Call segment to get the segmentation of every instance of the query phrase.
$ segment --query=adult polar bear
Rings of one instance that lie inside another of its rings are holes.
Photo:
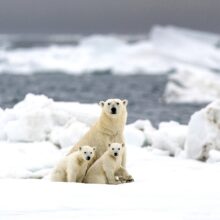
[[[87,145],[96,147],[96,156],[94,160],[96,160],[103,155],[108,148],[109,144],[114,143],[124,143],[124,129],[127,119],[127,106],[128,102],[127,100],[113,99],[109,99],[105,101],[100,101],[99,105],[103,108],[100,116],[98,120],[70,151],[69,154],[77,150],[82,146]],[[133,179],[127,172],[123,172],[124,168],[120,174],[122,179],[127,182],[133,181]],[[122,167],[125,168],[126,166],[126,151],[124,151],[122,159]]]

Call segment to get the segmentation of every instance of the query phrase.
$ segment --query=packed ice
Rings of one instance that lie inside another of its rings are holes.
[[[0,146],[2,160],[0,162],[5,171],[0,174],[3,177],[27,177],[36,176],[36,172],[39,173],[39,178],[45,176],[47,172],[39,172],[46,168],[48,172],[53,167],[57,157],[68,151],[90,127],[98,118],[100,113],[100,107],[96,104],[88,104],[57,102],[43,95],[28,94],[23,101],[20,102],[10,109],[1,110],[0,115]],[[180,124],[174,121],[166,122],[161,122],[156,129],[149,120],[139,120],[126,126],[125,132],[126,143],[130,149],[145,147],[151,152],[177,157],[183,157],[195,159],[201,159],[202,156],[209,160],[209,150],[219,150],[219,146],[218,139],[219,135],[220,101],[215,101],[192,116],[188,126]],[[13,167],[7,170],[6,164],[14,164],[17,158],[19,166],[23,168],[15,169],[15,173],[13,173]],[[41,164],[41,152],[44,157],[50,157],[51,161],[47,165]],[[19,162],[23,157],[32,158],[35,151],[36,160],[32,159],[21,163]],[[39,162],[39,168],[35,166],[37,159]],[[14,149],[13,157],[9,157]],[[215,160],[216,162],[216,154],[214,153]],[[4,162],[7,157],[7,163]],[[52,155],[56,158],[53,160]],[[19,169],[22,170],[17,174]]]
[[[28,94],[23,100],[10,109],[0,109],[0,214],[3,219],[71,219],[75,217],[79,219],[85,219],[89,215],[97,219],[117,217],[148,217],[152,219],[176,219],[181,218],[190,219],[216,219],[220,216],[219,207],[220,192],[219,190],[220,178],[218,178],[220,170],[219,165],[220,159],[219,140],[220,101],[216,101],[192,115],[189,125],[183,125],[173,121],[169,122],[161,122],[156,129],[149,120],[139,120],[125,127],[125,136],[127,151],[127,168],[134,178],[135,182],[113,186],[72,183],[56,183],[50,181],[50,173],[59,160],[65,156],[69,150],[99,117],[100,111],[98,104],[88,104],[57,102],[43,95]],[[206,159],[206,164],[198,161]]]

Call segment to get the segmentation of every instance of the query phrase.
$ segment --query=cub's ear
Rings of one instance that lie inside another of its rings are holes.
[[[93,147],[93,150],[96,151],[96,147]]]
[[[122,147],[126,146],[124,145],[126,144],[122,143]]]
[[[80,152],[82,149],[82,147],[79,147]]]
[[[128,101],[129,100],[126,99],[122,100],[122,101],[125,106],[127,106],[128,102]]]
[[[105,102],[104,101],[100,101],[99,104],[101,107],[104,107]]]

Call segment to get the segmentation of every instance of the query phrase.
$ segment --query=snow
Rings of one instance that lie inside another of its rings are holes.
[[[107,36],[97,35],[94,35],[82,38],[78,45],[52,45],[43,47],[25,48],[19,48],[11,50],[2,48],[0,51],[0,59],[4,61],[0,65],[0,73],[6,72],[11,73],[27,74],[39,72],[54,72],[58,71],[73,74],[77,74],[90,73],[96,71],[102,71],[111,70],[113,73],[128,74],[144,72],[156,73],[164,73],[170,70],[169,64],[163,61],[164,60],[154,53],[151,43],[145,40],[141,40],[133,44],[129,44],[126,39],[112,35]]]
[[[201,156],[205,154],[203,152],[206,147],[207,149],[207,153],[212,149],[216,150],[220,150],[219,146],[220,134],[219,130],[220,128],[220,101],[216,99],[216,101],[210,104],[205,108],[197,112],[192,115],[188,126],[188,133],[185,144],[185,148],[187,156],[190,158],[196,159],[201,157]]]
[[[5,220],[45,219],[88,219],[120,219],[124,218],[153,219],[158,220],[167,219],[174,220],[178,219],[197,220],[214,220],[219,219],[220,213],[219,207],[220,191],[219,187],[220,181],[219,175],[220,167],[215,164],[206,164],[190,160],[186,161],[150,154],[145,147],[127,152],[133,156],[128,159],[128,169],[134,176],[136,182],[119,185],[101,185],[74,183],[60,183],[38,180],[20,180],[4,179],[0,180],[0,212],[1,218]]]
[[[220,69],[219,60],[220,62],[220,52],[217,46],[220,40],[220,36],[212,34],[189,30],[181,28],[169,26],[163,27],[155,26],[150,33],[150,39],[154,48],[162,57],[167,58],[175,71],[169,77],[169,81],[166,86],[164,97],[167,102],[177,102],[181,103],[192,102],[209,102],[214,100],[219,97],[220,93],[219,85],[220,81],[220,77],[218,73]]]
[[[213,101],[220,97],[220,78],[219,74],[206,70],[195,68],[187,68],[177,71],[176,73],[169,76],[169,81],[166,86],[164,94],[165,99],[167,103],[176,102],[181,103],[192,102],[201,103]]]
[[[3,220],[36,219],[88,219],[88,215],[91,219],[133,218],[146,219],[146,218],[158,220],[162,219],[213,220],[219,219],[220,215],[219,205],[220,195],[220,179],[219,174],[220,170],[219,135],[220,101],[216,101],[194,114],[188,126],[182,125],[177,122],[161,122],[158,128],[154,128],[149,120],[139,120],[132,124],[127,125],[125,129],[125,136],[127,152],[127,169],[134,178],[136,182],[117,185],[106,185],[75,183],[63,183],[51,182],[49,178],[52,170],[59,160],[68,152],[71,147],[87,130],[100,114],[100,109],[97,104],[88,104],[56,102],[43,95],[28,94],[25,99],[12,108],[0,111],[0,215]],[[208,159],[206,164],[196,160],[205,142],[211,146]]]
[[[32,94],[28,94],[23,101],[14,106],[14,108],[10,109],[6,109],[0,116],[0,140],[15,141],[22,142],[45,141],[51,138],[52,141],[58,142],[61,146],[66,144],[71,141],[64,142],[57,137],[54,141],[54,136],[56,132],[63,133],[71,139],[70,134],[66,133],[65,129],[70,129],[70,133],[73,129],[77,129],[77,134],[76,138],[80,136],[88,127],[90,125],[97,119],[100,112],[100,109],[97,104],[90,104],[68,103],[55,103],[52,99],[48,99],[45,95],[36,96]]]
[[[220,70],[219,59],[220,61],[220,53],[215,43],[209,39],[205,40],[205,38],[198,37],[194,34],[189,35],[189,31],[185,32],[183,28],[183,30],[169,26],[165,27],[156,26],[151,30],[150,34],[150,38],[155,49],[161,54],[168,57],[174,65],[178,67],[178,63],[183,64],[185,63],[196,66],[211,69],[215,69]]]
[[[61,160],[62,153],[58,150],[56,146],[49,142],[42,142],[22,143],[0,142],[0,178],[41,178],[49,173],[52,167],[57,163],[60,158]]]
[[[66,44],[59,44],[54,35],[54,43],[52,35],[50,44],[43,46],[36,45],[33,47],[17,47],[8,49],[6,45],[16,41],[16,36],[13,38],[9,36],[1,39],[0,44],[0,61],[0,73],[29,74],[39,72],[62,72],[72,74],[88,74],[95,71],[110,71],[115,74],[165,74],[177,69],[181,65],[191,65],[196,67],[220,70],[219,62],[220,56],[219,50],[216,46],[220,40],[219,36],[210,33],[195,31],[177,27],[167,26],[154,26],[147,36],[138,36],[102,35],[80,36],[66,36],[66,42],[64,35],[62,40]],[[77,44],[70,43],[77,41]],[[36,36],[32,36],[34,41]],[[26,40],[31,42],[31,38]]]
[[[176,122],[172,121],[170,122],[161,122],[159,125],[159,129],[155,131],[153,135],[152,136],[152,147],[158,149],[165,151],[167,151],[168,155],[174,156],[178,156],[184,148],[185,140],[187,133],[188,127],[185,125],[181,125]]]

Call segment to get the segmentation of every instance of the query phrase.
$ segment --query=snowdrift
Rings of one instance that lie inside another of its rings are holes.
[[[214,102],[193,115],[188,126],[173,122],[161,122],[158,129],[154,128],[148,120],[140,120],[126,126],[125,131],[127,154],[127,168],[134,178],[136,182],[117,185],[108,185],[73,183],[58,183],[49,181],[50,172],[57,162],[67,153],[69,149],[91,125],[99,116],[100,110],[97,104],[88,104],[55,102],[45,96],[28,94],[23,101],[15,105],[13,109],[0,110],[0,215],[2,219],[12,220],[39,219],[79,219],[85,219],[89,217],[93,219],[146,218],[158,220],[167,219],[173,220],[180,219],[198,220],[202,219],[206,220],[217,219],[220,215],[219,207],[220,193],[219,163],[220,159],[219,144],[219,133],[220,101]],[[197,160],[203,150],[204,145],[209,146],[205,153],[209,152],[208,163],[202,163]]]
[[[23,101],[17,104],[11,109],[1,110],[0,115],[0,177],[17,178],[42,178],[48,174],[60,158],[67,153],[70,147],[72,147],[97,119],[100,113],[100,107],[96,104],[85,104],[75,103],[55,102],[51,99],[43,95],[38,95],[28,94]],[[219,150],[218,146],[220,107],[219,101],[216,101],[192,116],[189,126],[180,124],[173,121],[160,123],[158,129],[154,128],[149,120],[139,120],[132,124],[126,125],[125,132],[126,143],[129,151],[137,148],[146,147],[148,152],[152,154],[173,156],[183,158],[185,157],[195,159],[199,159],[204,146],[208,145],[206,156],[211,161],[219,161],[219,153],[212,152],[209,157],[209,150]]]
[[[220,101],[218,100],[208,105],[206,108],[205,108],[193,114],[189,123],[188,133],[185,144],[185,148],[187,157],[194,159],[199,159],[204,160],[209,159],[210,161],[214,160],[215,161],[220,161],[219,154],[220,153],[216,150],[220,150],[220,113]]]

